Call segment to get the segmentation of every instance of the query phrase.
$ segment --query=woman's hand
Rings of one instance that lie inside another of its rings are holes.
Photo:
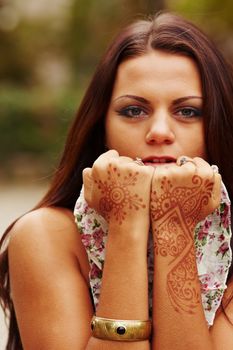
[[[167,220],[172,214],[176,213],[181,221],[186,224],[188,228],[193,229],[199,221],[203,219],[217,208],[220,202],[221,186],[221,176],[217,173],[215,173],[209,164],[202,159],[197,157],[192,159],[187,157],[187,161],[182,165],[175,165],[172,167],[167,168],[163,167],[157,167],[152,180],[151,203],[151,217],[152,223],[158,220]]]
[[[141,166],[136,163],[130,158],[121,156],[114,150],[110,150],[99,157],[94,163],[92,168],[87,168],[83,170],[84,193],[85,198],[89,205],[98,212],[109,222],[120,225],[129,220],[141,220],[149,226],[150,215],[149,214],[149,208],[151,185],[152,178],[154,170],[152,167]]]
[[[166,302],[166,308],[172,306],[175,311],[179,313],[194,314],[201,304],[200,291],[200,285],[198,279],[194,243],[194,229],[197,223],[203,219],[215,209],[219,205],[220,197],[221,176],[213,171],[210,165],[201,158],[186,158],[189,160],[181,165],[175,165],[168,168],[162,167],[157,167],[152,180],[151,205],[151,216],[154,242],[155,258],[155,285],[159,284],[164,286],[163,293],[167,293],[168,299]]]
[[[106,244],[106,251],[99,303],[96,312],[98,316],[116,319],[148,319],[148,283],[147,260],[147,247],[150,217],[149,209],[150,199],[151,184],[154,168],[139,165],[130,158],[126,157],[120,157],[116,151],[112,150],[101,155],[94,163],[92,168],[88,168],[83,170],[84,196],[89,206],[93,208],[105,218],[108,222],[108,238]],[[148,343],[145,341],[145,349],[149,348]]]

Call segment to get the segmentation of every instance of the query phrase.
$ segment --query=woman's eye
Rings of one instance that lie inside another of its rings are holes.
[[[141,107],[135,106],[128,106],[123,108],[116,112],[120,115],[130,118],[136,118],[145,116],[147,114]]]
[[[202,113],[201,114],[201,110],[194,108],[188,107],[190,108],[186,107],[188,108],[182,108],[177,111],[176,114],[181,117],[185,119],[192,118],[200,117]]]

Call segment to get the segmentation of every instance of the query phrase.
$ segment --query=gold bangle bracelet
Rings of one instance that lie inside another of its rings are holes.
[[[93,337],[98,338],[103,340],[126,341],[126,342],[141,341],[150,339],[151,331],[151,321],[149,320],[144,321],[138,320],[121,320],[111,319],[93,316],[91,323],[92,335]]]

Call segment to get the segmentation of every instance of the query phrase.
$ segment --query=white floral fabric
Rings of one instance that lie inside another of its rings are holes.
[[[221,193],[221,201],[220,205],[216,210],[197,225],[194,234],[194,239],[196,251],[196,260],[201,289],[202,303],[206,319],[209,326],[213,324],[215,314],[221,302],[224,291],[226,288],[226,281],[229,269],[232,259],[232,253],[230,245],[231,234],[230,217],[230,200],[224,185],[222,182]],[[105,254],[105,249],[108,232],[108,225],[105,219],[93,209],[89,207],[83,196],[83,189],[76,203],[74,211],[75,221],[81,235],[81,239],[87,253],[90,266],[90,272],[89,277],[91,290],[95,307],[98,305]],[[153,244],[152,235],[150,232],[148,246],[148,274],[149,284],[148,288],[149,292],[149,306],[150,316],[152,313],[153,272]]]

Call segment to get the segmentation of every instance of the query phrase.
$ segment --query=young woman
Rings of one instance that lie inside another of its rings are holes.
[[[233,142],[233,82],[231,69],[209,39],[196,27],[180,17],[170,14],[160,14],[154,18],[133,23],[117,36],[99,64],[70,130],[62,159],[48,192],[34,210],[20,218],[10,227],[2,240],[2,246],[9,237],[9,244],[1,256],[1,300],[10,317],[9,339],[7,349],[109,349],[204,350],[233,349],[233,292],[229,221],[230,217],[229,200],[233,195],[231,146]],[[72,213],[76,202],[75,219]]]

